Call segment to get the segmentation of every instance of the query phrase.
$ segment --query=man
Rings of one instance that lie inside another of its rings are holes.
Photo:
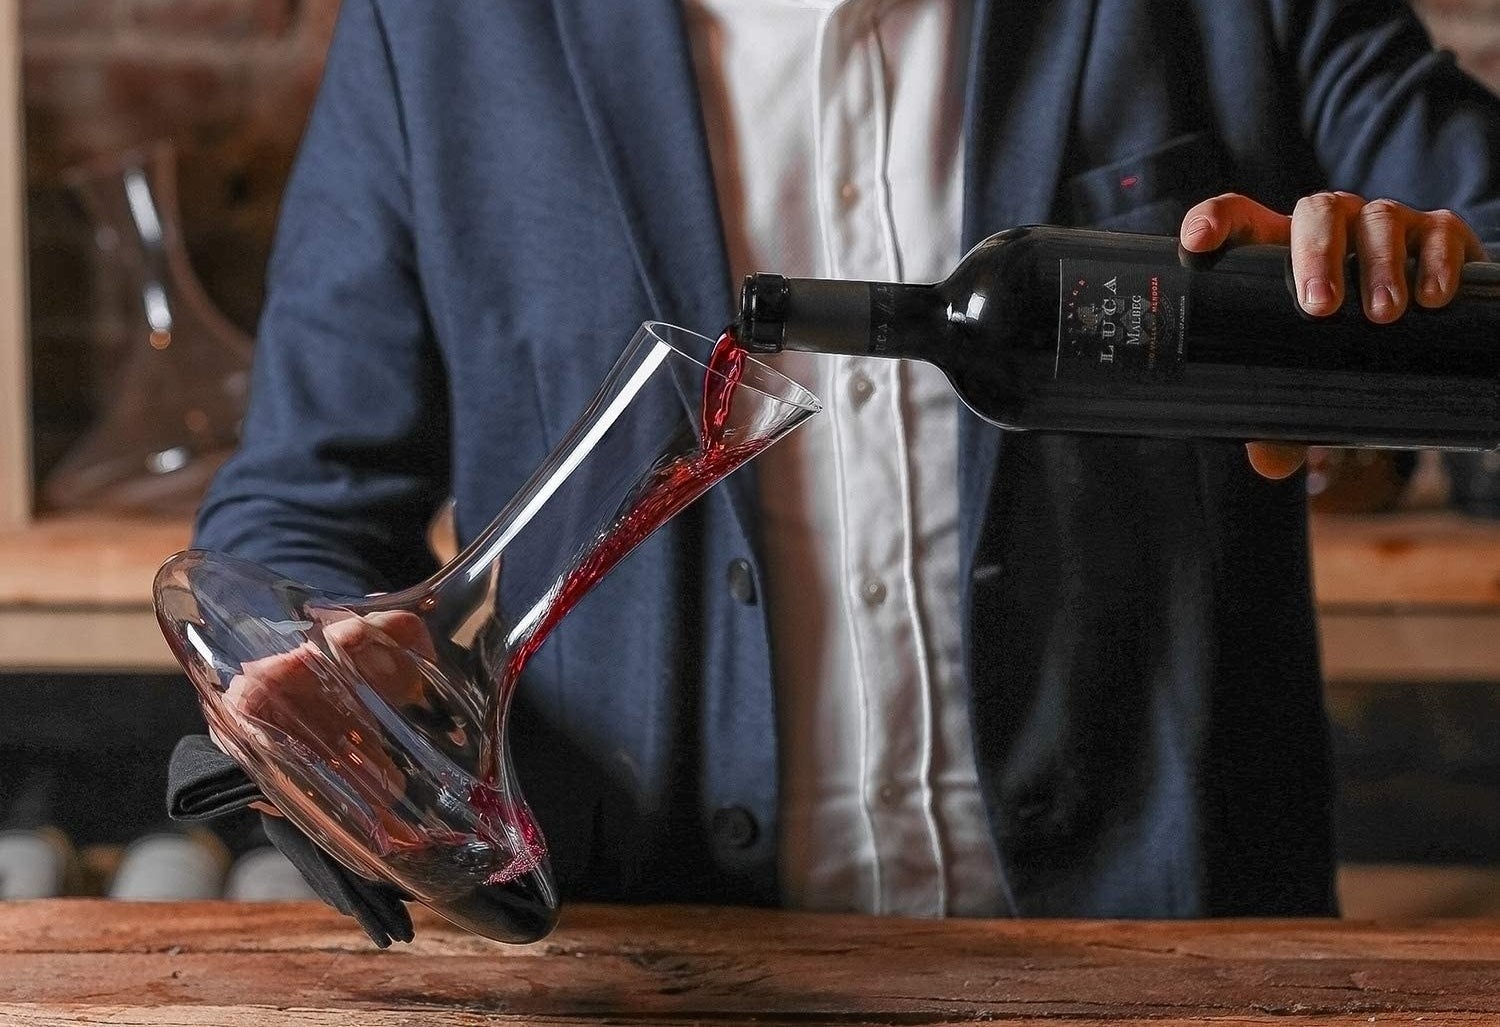
[[[453,0],[442,5],[346,0],[319,99],[285,203],[242,447],[205,499],[196,540],[350,595],[402,586],[429,571],[422,526],[451,489],[461,541],[486,523],[584,405],[634,324],[652,317],[708,331],[732,319],[731,280],[750,269],[859,278],[937,279],[990,231],[1037,221],[1180,234],[1190,250],[1246,241],[1290,242],[1302,306],[1323,314],[1342,301],[1344,253],[1357,250],[1368,316],[1395,321],[1410,303],[1404,258],[1419,257],[1415,302],[1437,307],[1451,298],[1461,262],[1500,242],[1500,105],[1430,45],[1398,0],[1351,5],[1333,0]],[[548,836],[565,894],[616,899],[747,902],[924,914],[1171,916],[1332,913],[1331,795],[1297,453],[1282,448],[1036,435],[1007,437],[964,412],[930,368],[787,357],[786,369],[829,400],[826,413],[645,545],[612,575],[530,670],[511,729],[522,781]]]

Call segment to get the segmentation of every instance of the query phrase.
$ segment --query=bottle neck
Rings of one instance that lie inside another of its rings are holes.
[[[946,325],[942,299],[936,286],[854,281],[790,278],[760,273],[746,278],[741,299],[741,315],[737,327],[741,344],[753,352],[789,350],[856,356],[929,357]]]

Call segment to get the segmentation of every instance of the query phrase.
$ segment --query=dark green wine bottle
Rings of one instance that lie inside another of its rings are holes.
[[[1354,274],[1342,309],[1327,318],[1309,318],[1296,304],[1286,247],[1240,246],[1204,256],[1184,254],[1175,238],[1031,226],[998,233],[974,248],[944,282],[928,285],[813,280],[758,273],[745,279],[737,331],[741,344],[752,351],[794,350],[918,359],[936,364],[975,413],[1005,428],[1163,437],[1285,440],[1320,444],[1485,449],[1500,445],[1500,264],[1466,264],[1456,300],[1437,311],[1415,305],[1396,324],[1376,325],[1363,315]]]

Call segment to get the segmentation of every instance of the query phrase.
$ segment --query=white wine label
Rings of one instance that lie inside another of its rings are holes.
[[[1174,380],[1180,376],[1184,362],[1188,317],[1188,271],[1180,267],[1084,259],[1062,259],[1060,263],[1060,297],[1056,380],[1116,380],[1142,382]]]

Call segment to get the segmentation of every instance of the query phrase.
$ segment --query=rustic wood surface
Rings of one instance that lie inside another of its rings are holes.
[[[965,1023],[1191,1025],[1500,1024],[1500,923],[1456,921],[1398,928],[1340,922],[1211,922],[923,921],[693,908],[571,907],[554,936],[526,948],[494,945],[420,916],[416,943],[378,952],[338,916],[314,905],[130,904],[63,900],[0,906],[0,1024],[28,1027],[81,1024],[325,1027],[467,1026],[492,1023],[929,1024]]]
[[[1319,604],[1325,608],[1395,606],[1480,610],[1500,608],[1500,521],[1469,517],[1450,512],[1386,515],[1313,517],[1311,521],[1314,578]]]

